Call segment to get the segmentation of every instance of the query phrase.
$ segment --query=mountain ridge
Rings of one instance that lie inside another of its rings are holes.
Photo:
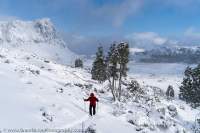
[[[77,55],[70,50],[69,50],[65,41],[59,36],[58,32],[55,27],[51,20],[47,18],[42,18],[44,19],[39,19],[32,21],[15,20],[11,21],[4,21],[0,22],[0,47],[8,49],[8,51],[12,52],[14,50],[18,50],[20,54],[20,51],[25,51],[28,53],[37,55],[42,57],[47,58],[53,61],[65,64],[68,64],[72,62]]]

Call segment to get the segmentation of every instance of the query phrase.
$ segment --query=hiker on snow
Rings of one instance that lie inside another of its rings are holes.
[[[94,115],[95,115],[96,111],[96,102],[100,101],[95,97],[94,93],[91,93],[89,98],[88,99],[84,99],[84,101],[89,101],[90,103],[89,108],[89,112],[91,116]]]

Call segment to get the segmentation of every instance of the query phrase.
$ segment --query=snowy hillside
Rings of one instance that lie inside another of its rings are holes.
[[[25,52],[29,55],[37,55],[42,58],[47,58],[60,63],[71,63],[72,59],[74,58],[75,54],[68,49],[67,46],[63,40],[59,36],[53,24],[52,23],[49,19],[39,19],[41,20],[29,21],[25,21],[17,20],[5,22],[0,22],[0,48],[3,48],[7,50],[7,52],[12,52],[9,54],[12,54],[14,49],[14,51],[18,51],[19,55],[15,57],[19,57],[21,52],[25,53]]]
[[[1,105],[0,116],[0,132],[23,132],[22,129],[46,129],[46,132],[59,132],[58,130],[65,130],[69,132],[80,132],[91,129],[95,130],[98,133],[132,133],[136,132],[155,133],[170,132],[175,133],[194,132],[195,118],[199,111],[198,109],[193,109],[188,105],[177,98],[169,100],[165,97],[164,92],[169,83],[175,87],[176,93],[178,93],[178,85],[180,85],[180,78],[168,77],[163,78],[153,75],[145,77],[144,75],[130,75],[123,83],[123,93],[122,102],[113,102],[111,93],[107,82],[101,84],[91,79],[90,71],[87,69],[74,68],[69,65],[64,65],[70,63],[77,56],[67,48],[65,43],[58,35],[52,23],[47,19],[43,19],[30,22],[26,22],[17,20],[10,22],[1,22],[0,27],[0,82],[1,86],[0,101]],[[97,107],[97,115],[93,117],[88,117],[88,103],[83,103],[83,98],[88,97],[91,92],[95,92],[100,101]],[[141,90],[131,93],[127,91],[133,80],[138,80]],[[133,48],[132,51],[139,51]]]
[[[180,101],[176,98],[173,100],[167,100],[163,95],[162,89],[149,85],[144,82],[140,81],[145,93],[133,96],[121,103],[112,102],[111,98],[111,94],[108,90],[107,82],[103,85],[99,84],[91,79],[90,73],[84,69],[80,69],[55,63],[50,59],[47,60],[36,55],[26,55],[28,53],[11,50],[12,55],[2,48],[1,50],[0,63],[0,81],[1,87],[0,100],[1,104],[0,117],[0,129],[8,130],[8,128],[19,130],[22,128],[34,128],[65,129],[70,131],[86,129],[90,128],[95,129],[97,133],[109,133],[113,132],[117,133],[152,132],[192,132],[192,128],[195,123],[194,121],[196,115],[199,111]],[[90,93],[96,90],[96,94],[100,100],[98,107],[97,115],[92,118],[88,116],[88,103],[83,103],[83,97],[86,98],[89,94]],[[129,77],[126,81],[127,84],[135,77]],[[126,87],[125,83],[123,87]]]

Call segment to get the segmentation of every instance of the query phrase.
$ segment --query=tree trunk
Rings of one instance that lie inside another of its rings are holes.
[[[111,92],[113,96],[113,100],[116,101],[116,98],[114,88],[114,80],[111,82],[110,78],[109,81]]]
[[[121,73],[119,77],[119,83],[118,94],[118,98],[119,102],[121,99],[121,92],[122,94],[121,86],[121,82],[122,78]]]
[[[121,92],[122,94],[121,85],[122,75],[121,64],[120,67],[120,71],[119,76],[119,80],[118,93],[118,99],[120,102],[121,98]]]

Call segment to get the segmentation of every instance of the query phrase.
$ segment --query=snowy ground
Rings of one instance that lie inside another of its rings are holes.
[[[11,128],[42,128],[59,129],[84,130],[91,126],[99,133],[113,133],[111,132],[119,133],[126,132],[124,133],[143,132],[174,132],[178,131],[181,132],[185,131],[192,132],[191,127],[194,123],[195,116],[199,111],[191,108],[183,102],[179,101],[177,98],[172,101],[168,101],[161,97],[159,102],[152,103],[156,106],[150,106],[136,102],[118,103],[113,103],[111,100],[111,96],[109,92],[103,94],[97,93],[99,100],[97,116],[91,118],[88,115],[88,103],[83,103],[83,97],[87,97],[90,93],[96,89],[99,90],[106,88],[106,84],[100,85],[95,81],[91,80],[91,76],[87,70],[74,68],[58,64],[43,58],[36,56],[31,56],[31,54],[25,52],[18,56],[18,54],[12,54],[8,53],[5,51],[1,51],[0,64],[0,79],[1,89],[0,100],[1,104],[0,117],[0,130]],[[151,85],[161,87],[161,89],[165,89],[169,83],[175,86],[180,83],[180,78],[173,75],[168,77],[163,75],[148,74],[134,73],[136,74],[131,73],[131,77],[137,79],[142,85]],[[173,105],[177,108],[178,114],[176,117],[172,117],[167,113],[164,116],[166,121],[170,121],[168,122],[169,129],[165,129],[158,128],[158,124],[156,122],[160,121],[161,114],[157,110],[164,108],[168,112],[170,112],[166,109],[168,105]],[[131,124],[127,122],[128,118],[134,120],[135,124]],[[149,110],[150,116],[146,117],[146,110]],[[175,126],[169,125],[173,123]]]
[[[137,93],[131,95],[129,99],[125,99],[121,102],[113,102],[111,94],[108,90],[108,83],[99,84],[95,81],[91,80],[91,75],[88,69],[79,69],[64,65],[65,63],[72,64],[78,56],[69,50],[63,40],[59,38],[53,25],[48,18],[31,22],[17,21],[0,23],[0,86],[1,84],[0,103],[1,107],[0,112],[0,132],[25,132],[21,129],[50,129],[44,132],[59,132],[54,129],[65,129],[69,132],[81,132],[90,128],[95,129],[97,133],[118,133],[151,132],[155,133],[170,132],[174,133],[195,132],[192,129],[195,123],[195,118],[199,111],[198,109],[193,109],[188,105],[182,101],[178,100],[178,87],[181,82],[184,70],[186,66],[185,64],[155,64],[129,63],[130,70],[128,74],[129,76],[126,81],[129,83],[131,79],[137,80],[144,90],[144,94]],[[88,97],[89,93],[96,91],[97,96],[100,100],[97,107],[97,115],[94,117],[89,117],[88,112],[88,103],[83,103],[83,98]],[[176,96],[174,100],[167,100],[163,93],[169,84],[175,88]],[[89,60],[84,60],[85,67],[90,67],[92,62]],[[28,131],[32,133],[37,131]],[[123,88],[126,88],[124,84]]]
[[[175,88],[176,96],[178,95],[179,91],[179,87],[181,84],[183,78],[184,72],[187,66],[192,66],[190,67],[196,66],[195,64],[189,65],[190,64],[174,63],[137,63],[131,62],[129,65],[130,70],[129,71],[130,74],[129,75],[134,78],[140,82],[140,84],[145,84],[159,87],[163,90],[166,91],[167,87],[170,85],[171,85]]]

